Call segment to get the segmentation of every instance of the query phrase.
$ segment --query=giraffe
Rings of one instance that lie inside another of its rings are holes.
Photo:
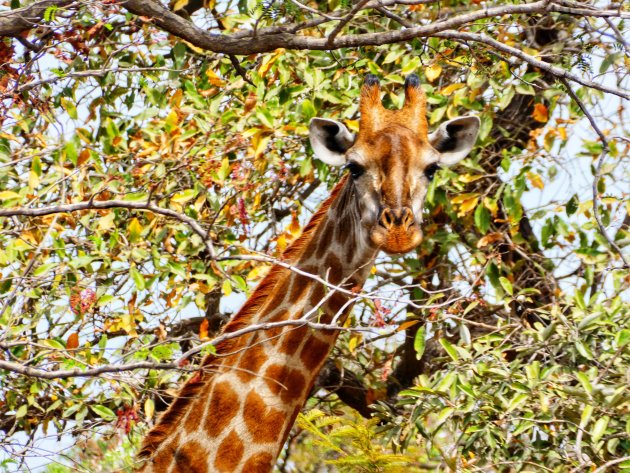
[[[256,324],[294,320],[307,317],[322,323],[343,323],[352,305],[352,291],[362,286],[379,251],[397,255],[414,249],[422,240],[421,221],[425,195],[435,172],[442,166],[454,165],[469,153],[478,135],[479,119],[471,116],[451,119],[429,134],[426,116],[426,99],[417,76],[413,74],[405,79],[405,101],[401,110],[388,110],[382,106],[379,80],[368,74],[361,89],[359,131],[355,137],[342,122],[321,118],[312,119],[309,129],[310,141],[316,157],[331,166],[345,165],[347,172],[303,230],[302,234],[283,254],[282,261],[290,265],[274,265],[240,310],[225,327],[225,334]],[[306,325],[277,326],[273,329],[256,331],[217,344],[215,353],[204,358],[200,371],[185,384],[169,408],[145,438],[140,454],[143,473],[270,472],[296,418],[307,399],[317,376],[338,335],[338,330],[315,330]]]

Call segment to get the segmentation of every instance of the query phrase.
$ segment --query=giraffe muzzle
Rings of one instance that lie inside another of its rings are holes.
[[[386,207],[381,211],[376,225],[371,234],[372,242],[386,252],[392,254],[401,253],[405,253],[416,247],[422,241],[422,233],[413,213],[409,207],[395,208]]]

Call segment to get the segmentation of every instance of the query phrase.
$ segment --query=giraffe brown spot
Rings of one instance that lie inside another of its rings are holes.
[[[300,276],[295,277],[292,284],[290,293],[288,299],[292,305],[304,298],[305,295],[308,291],[312,285],[312,279],[306,276]]]
[[[232,430],[219,445],[214,463],[214,465],[219,472],[223,472],[230,473],[235,471],[240,462],[244,452],[244,446],[242,441],[236,433],[236,432]]]
[[[205,429],[208,435],[212,437],[218,436],[229,423],[236,414],[240,406],[237,394],[230,386],[227,382],[219,382],[215,384],[206,418]],[[193,430],[197,430],[199,425]]]
[[[322,341],[315,337],[311,337],[301,350],[300,359],[307,370],[313,372],[325,360],[328,355],[331,345],[328,341]]]
[[[320,318],[320,322],[324,323],[328,323],[336,316],[342,311],[342,313],[347,313],[351,306],[350,304],[346,305],[348,301],[348,296],[344,294],[339,292],[334,292],[326,301],[324,305],[324,309],[325,315]]]
[[[328,279],[331,284],[337,285],[341,282],[343,275],[342,267],[343,268],[342,263],[338,257],[334,254],[329,254],[325,261],[325,266],[328,272]]]
[[[173,456],[173,460],[175,464],[175,469],[170,471],[178,473],[208,473],[207,462],[208,454],[200,443],[195,441],[190,441],[176,448]],[[156,470],[157,471],[169,471],[169,470]]]
[[[273,464],[274,458],[270,453],[262,452],[264,453],[258,453],[250,457],[245,464],[243,470],[244,473],[268,473],[273,468]]]
[[[259,344],[246,349],[243,354],[237,367],[237,374],[241,381],[246,382],[250,381],[257,376],[260,369],[267,359],[264,344]],[[257,341],[257,337],[253,337],[251,342],[255,343]]]
[[[306,380],[299,370],[294,370],[282,365],[273,365],[268,367],[265,373],[266,383],[272,393],[281,397],[282,401],[286,403],[300,397],[306,384]]]
[[[319,236],[319,242],[314,256],[318,259],[322,259],[326,253],[329,249],[334,239],[335,227],[332,221],[328,221],[326,225],[322,231]]]
[[[300,346],[305,337],[308,336],[309,327],[305,326],[301,327],[291,327],[287,329],[281,343],[280,352],[287,354],[291,354],[296,352]]]
[[[285,418],[285,414],[280,410],[267,406],[260,395],[252,390],[247,396],[244,407],[243,415],[246,424],[253,438],[259,443],[273,442],[278,440],[283,428]]]

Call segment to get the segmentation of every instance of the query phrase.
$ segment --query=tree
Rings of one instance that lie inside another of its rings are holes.
[[[410,72],[421,74],[431,107],[430,124],[470,112],[482,118],[481,136],[471,157],[457,168],[439,171],[428,197],[424,241],[415,254],[380,259],[353,315],[351,327],[369,330],[345,330],[278,463],[279,471],[610,471],[630,469],[630,416],[627,377],[630,358],[629,239],[627,105],[628,42],[623,38],[628,6],[613,3],[605,7],[564,0],[524,3],[382,0],[174,2],[174,12],[156,1],[13,1],[0,12],[0,226],[0,348],[0,425],[6,470],[12,471],[45,456],[83,471],[96,471],[94,456],[81,457],[88,436],[105,452],[125,437],[123,462],[98,456],[102,470],[129,467],[139,439],[215,339],[221,326],[288,244],[340,174],[314,160],[306,139],[308,121],[315,116],[334,118],[356,128],[358,85],[367,72],[384,78],[386,106],[400,106],[399,85]],[[55,435],[77,446],[69,456],[50,453]]]

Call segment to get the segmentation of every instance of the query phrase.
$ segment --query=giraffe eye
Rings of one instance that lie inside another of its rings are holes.
[[[429,181],[433,180],[435,174],[440,168],[439,164],[435,163],[432,163],[426,167],[424,171],[425,175]]]
[[[345,167],[349,172],[354,180],[360,177],[365,171],[364,167],[353,161],[349,161],[346,165]]]

